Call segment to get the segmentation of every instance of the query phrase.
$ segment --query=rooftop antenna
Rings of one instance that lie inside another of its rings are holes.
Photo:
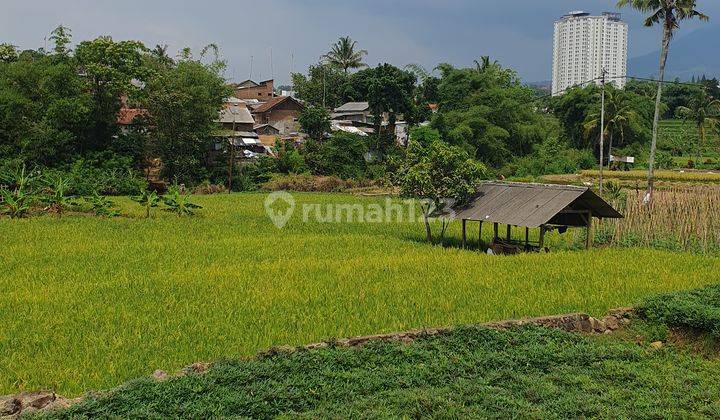
[[[250,74],[249,79],[252,80],[253,74],[253,57],[251,54],[250,59]]]
[[[292,85],[292,75],[294,71],[294,54],[291,50],[290,57],[290,81]]]
[[[272,47],[270,47],[270,65],[271,75],[271,79],[274,79],[274,73],[273,60]]]

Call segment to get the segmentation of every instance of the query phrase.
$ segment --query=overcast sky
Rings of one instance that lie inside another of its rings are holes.
[[[202,46],[213,42],[218,44],[229,64],[226,77],[242,81],[250,76],[250,63],[253,56],[253,79],[264,79],[274,77],[280,82],[287,82],[289,71],[304,71],[321,56],[338,37],[348,35],[369,52],[365,62],[374,65],[385,61],[400,66],[410,63],[418,63],[430,69],[442,61],[461,66],[470,65],[478,56],[487,55],[517,70],[525,81],[550,80],[553,21],[570,10],[584,10],[594,14],[615,9],[616,0],[270,0],[257,1],[235,0],[2,0],[0,19],[0,42],[9,42],[22,48],[40,48],[48,32],[60,24],[71,27],[75,41],[109,34],[116,39],[137,39],[151,47],[157,44],[169,44],[172,53],[187,45],[198,51]],[[633,57],[657,50],[661,34],[659,28],[644,29],[640,15],[628,9],[621,11],[630,28],[629,56]],[[702,10],[720,20],[720,0],[699,0]],[[679,35],[698,27],[698,22],[686,24]]]

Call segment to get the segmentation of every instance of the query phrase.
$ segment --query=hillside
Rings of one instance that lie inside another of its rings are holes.
[[[704,74],[708,77],[720,77],[720,56],[717,52],[716,42],[720,37],[720,25],[712,25],[692,32],[684,36],[679,37],[672,42],[668,59],[666,78],[671,79],[678,77],[684,80]],[[640,77],[654,77],[657,73],[660,50],[640,56],[628,60],[628,75]]]

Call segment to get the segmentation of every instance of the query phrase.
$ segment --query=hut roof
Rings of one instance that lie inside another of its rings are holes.
[[[482,221],[534,228],[546,224],[573,226],[586,226],[588,212],[592,217],[610,218],[622,218],[623,216],[609,204],[587,187],[523,183],[497,182],[486,182],[479,186],[475,195],[468,204],[456,209],[456,218],[469,220]]]

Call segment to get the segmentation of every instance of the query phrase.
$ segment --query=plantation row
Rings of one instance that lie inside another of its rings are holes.
[[[74,189],[69,180],[55,173],[43,175],[40,171],[29,172],[23,167],[20,171],[1,177],[0,181],[5,181],[7,185],[0,184],[0,215],[6,215],[12,218],[21,218],[31,214],[47,213],[61,217],[67,211],[87,213],[103,217],[116,217],[121,214],[115,207],[112,200],[94,190],[91,195],[81,196],[70,195]],[[178,216],[193,215],[194,211],[203,207],[189,202],[189,196],[183,193],[178,185],[174,185],[169,188],[167,193],[159,197],[155,191],[150,191],[145,188],[140,188],[140,194],[131,198],[145,209],[145,218],[150,217],[150,210],[162,204],[164,210],[174,213]]]
[[[720,183],[720,173],[695,171],[688,171],[684,172],[664,170],[659,170],[655,172],[655,178],[660,181],[696,182],[701,183],[707,182],[710,183]],[[639,170],[633,170],[629,171],[603,171],[603,177],[607,178],[623,180],[636,180],[643,181],[647,180],[647,171]],[[585,177],[597,179],[599,176],[599,170],[584,170],[579,173]]]

